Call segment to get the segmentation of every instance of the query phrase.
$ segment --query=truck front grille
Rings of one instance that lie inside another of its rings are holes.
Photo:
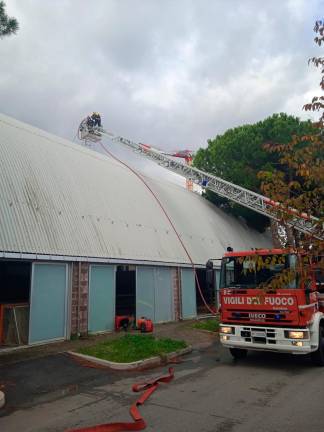
[[[262,321],[265,323],[291,323],[292,319],[289,315],[289,311],[270,311],[262,310],[250,311],[242,310],[238,311],[233,309],[229,318],[227,319],[234,321]]]
[[[261,344],[276,344],[276,330],[271,328],[248,327],[244,327],[242,331],[241,332],[241,337],[247,342],[251,342]]]

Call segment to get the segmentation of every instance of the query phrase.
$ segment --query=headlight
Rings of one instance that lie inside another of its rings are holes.
[[[235,333],[234,332],[234,328],[232,327],[221,326],[220,329],[220,333],[231,334]]]
[[[307,337],[308,336],[308,332],[300,331],[289,331],[288,334],[288,338],[293,339],[303,339]]]

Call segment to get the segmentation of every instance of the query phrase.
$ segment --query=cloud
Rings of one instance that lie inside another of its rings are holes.
[[[0,40],[0,110],[9,115],[70,139],[74,137],[80,119],[89,112],[95,110],[102,113],[105,126],[119,134],[169,150],[184,148],[196,149],[205,145],[207,140],[231,127],[248,122],[255,122],[275,112],[283,111],[308,118],[308,114],[301,112],[302,104],[315,92],[318,77],[307,65],[308,57],[320,54],[313,41],[312,25],[323,9],[323,0],[310,0],[261,2],[257,0],[204,1],[186,0],[117,0],[77,1],[14,0],[7,4],[7,12],[18,19],[20,26],[18,35]]]

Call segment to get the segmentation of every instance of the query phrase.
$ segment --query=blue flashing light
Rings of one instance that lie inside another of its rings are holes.
[[[274,318],[277,320],[280,320],[282,316],[280,315],[282,314],[275,314]]]

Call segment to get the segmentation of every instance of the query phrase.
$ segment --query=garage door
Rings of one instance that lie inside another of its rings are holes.
[[[115,266],[97,265],[91,265],[90,268],[89,297],[88,331],[92,333],[114,330],[115,312]]]
[[[154,306],[155,301],[154,296],[155,272],[153,267],[137,267],[136,272],[136,315],[137,319],[141,317],[145,317],[154,321],[155,321]]]
[[[197,316],[196,301],[196,292],[195,275],[193,269],[189,269],[183,268],[185,269],[181,269],[181,285],[182,293],[181,291],[182,305],[182,318],[191,318]]]
[[[32,278],[30,308],[29,343],[36,343],[56,339],[62,339],[66,337],[67,307],[67,265],[63,264],[38,264],[34,263],[32,271]]]
[[[136,282],[136,314],[137,318],[144,316],[151,319],[155,322],[165,322],[173,320],[173,302],[172,279],[171,268],[166,268],[146,267],[137,267]]]
[[[167,322],[173,320],[173,307],[172,277],[170,268],[161,268],[155,268],[155,322]]]

